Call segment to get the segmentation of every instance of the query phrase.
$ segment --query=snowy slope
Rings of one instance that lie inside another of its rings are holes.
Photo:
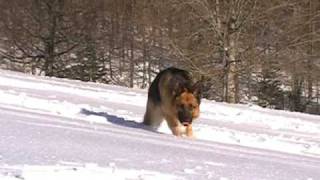
[[[192,179],[320,179],[320,116],[265,109],[252,105],[232,105],[204,100],[201,106],[201,117],[194,124],[196,139],[178,138],[172,136],[165,123],[156,133],[140,124],[144,113],[146,100],[146,90],[141,90],[61,79],[32,76],[18,73],[0,70],[0,179],[24,179],[28,180],[43,179]]]

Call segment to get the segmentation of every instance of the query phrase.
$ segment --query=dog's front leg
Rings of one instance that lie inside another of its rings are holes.
[[[171,131],[172,131],[173,135],[180,137],[182,136],[181,131],[179,126],[173,126],[175,127],[170,127]]]
[[[193,131],[192,126],[190,123],[187,127],[186,125],[186,133],[187,137],[193,138],[194,136],[193,135]]]
[[[173,117],[167,116],[165,118],[169,127],[171,130],[173,134],[173,135],[178,136],[182,136],[181,132],[180,125],[177,119]]]

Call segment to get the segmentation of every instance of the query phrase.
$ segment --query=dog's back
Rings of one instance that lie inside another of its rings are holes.
[[[149,88],[148,95],[148,100],[152,101],[154,104],[159,105],[163,99],[172,98],[173,98],[174,93],[180,93],[178,92],[182,90],[182,88],[191,88],[191,77],[189,73],[186,71],[172,67],[162,71],[156,76],[154,80],[151,84]]]

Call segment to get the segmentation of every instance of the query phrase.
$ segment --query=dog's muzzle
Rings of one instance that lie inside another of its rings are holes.
[[[183,126],[187,126],[191,124],[192,124],[192,112],[185,110],[181,111],[178,112],[178,117],[180,122]]]

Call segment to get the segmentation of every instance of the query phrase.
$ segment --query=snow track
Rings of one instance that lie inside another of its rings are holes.
[[[320,178],[320,117],[311,115],[264,109],[250,105],[232,105],[204,100],[201,106],[201,117],[194,125],[196,139],[180,138],[172,136],[165,123],[156,133],[141,124],[145,106],[146,96],[146,90],[141,90],[61,79],[29,76],[23,74],[0,70],[0,179],[16,180],[23,179],[27,180],[44,179],[111,179],[273,179],[297,179],[314,180]]]

